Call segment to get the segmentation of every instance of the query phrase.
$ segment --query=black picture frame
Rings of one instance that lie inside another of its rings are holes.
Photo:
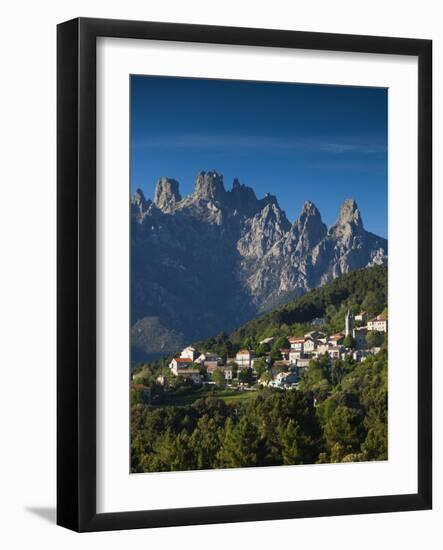
[[[432,505],[432,197],[432,44],[431,40],[333,34],[150,22],[79,18],[59,24],[57,34],[58,59],[57,64],[57,121],[58,241],[57,249],[58,263],[57,443],[57,524],[79,532],[296,518],[430,509]],[[97,514],[96,509],[96,162],[96,41],[97,37],[110,37],[335,51],[406,55],[418,57],[418,391],[418,490],[416,494],[235,505]]]

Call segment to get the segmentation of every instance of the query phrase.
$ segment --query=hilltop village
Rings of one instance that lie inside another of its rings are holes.
[[[208,339],[177,347],[178,353],[134,365],[131,370],[131,472],[142,472],[262,466],[387,460],[388,370],[388,329],[387,268],[377,266],[347,274],[250,321],[230,334],[222,332]]]
[[[252,391],[263,385],[283,390],[296,389],[303,374],[309,368],[311,360],[326,358],[331,364],[338,360],[352,359],[356,363],[365,361],[367,357],[378,353],[387,340],[388,328],[388,316],[384,313],[369,319],[365,311],[355,315],[348,309],[344,319],[344,331],[329,335],[322,331],[324,319],[315,317],[310,324],[311,330],[302,336],[288,335],[285,339],[270,337],[261,340],[256,350],[252,349],[241,349],[232,357],[223,358],[211,350],[198,350],[192,346],[188,346],[172,359],[157,378],[156,383],[166,388],[175,385],[174,380],[198,385],[232,387]],[[275,343],[284,343],[284,347],[279,347],[276,357]],[[144,389],[137,385],[135,376],[132,385],[134,389]]]

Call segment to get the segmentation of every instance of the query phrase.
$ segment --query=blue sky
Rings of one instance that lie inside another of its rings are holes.
[[[316,204],[328,226],[336,220],[340,204],[347,198],[354,197],[360,208],[366,229],[382,236],[387,237],[387,89],[337,86],[141,76],[131,76],[131,189],[142,188],[148,198],[153,196],[156,181],[162,176],[178,179],[182,196],[192,193],[196,173],[216,169],[223,174],[226,189],[230,188],[234,177],[253,188],[259,198],[269,192],[276,195],[291,222],[296,219],[305,201],[310,200]]]

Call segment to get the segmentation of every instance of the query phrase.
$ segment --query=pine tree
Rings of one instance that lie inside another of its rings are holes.
[[[301,464],[302,457],[298,442],[301,430],[296,420],[290,419],[286,427],[282,428],[280,433],[281,443],[281,448],[283,463],[287,465]]]
[[[259,462],[260,439],[256,426],[249,421],[247,417],[242,417],[239,423],[235,426],[232,420],[228,417],[222,436],[222,442],[220,450],[217,455],[218,466],[223,468],[246,467],[256,466]]]
[[[207,415],[200,418],[194,431],[190,439],[190,444],[198,469],[207,469],[214,468],[217,453],[220,447],[220,443],[219,434],[216,421]]]

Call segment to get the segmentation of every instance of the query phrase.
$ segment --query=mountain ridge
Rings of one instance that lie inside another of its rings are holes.
[[[253,189],[234,179],[231,189],[226,190],[221,173],[211,170],[197,175],[193,192],[184,198],[180,195],[178,180],[163,177],[158,180],[153,201],[146,198],[139,188],[132,198],[131,217],[131,279],[132,325],[138,327],[138,333],[131,332],[133,351],[138,357],[160,347],[155,335],[162,334],[162,343],[169,341],[163,329],[174,331],[173,343],[200,340],[223,331],[230,331],[277,303],[284,303],[285,298],[300,295],[345,273],[373,265],[387,265],[387,241],[365,230],[361,213],[354,199],[347,199],[341,206],[337,220],[329,229],[323,222],[319,211],[313,202],[306,201],[298,219],[291,223],[274,195],[269,194],[259,200]],[[157,328],[153,334],[139,332],[142,326]],[[156,323],[139,321],[155,317]]]

